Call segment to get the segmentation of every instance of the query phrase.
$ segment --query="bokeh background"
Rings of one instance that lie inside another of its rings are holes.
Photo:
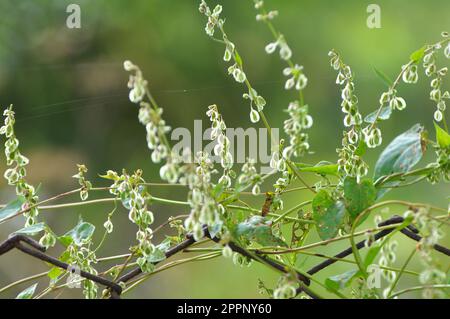
[[[209,124],[204,113],[210,104],[217,103],[229,127],[249,127],[247,103],[241,100],[243,89],[226,74],[222,45],[209,40],[204,31],[205,18],[198,14],[198,0],[97,0],[93,1],[39,0],[0,0],[0,105],[4,108],[13,103],[17,116],[16,131],[24,154],[30,158],[29,181],[35,185],[41,184],[40,195],[42,199],[78,186],[72,177],[79,162],[89,167],[89,178],[97,185],[108,185],[97,176],[109,169],[143,169],[147,180],[157,182],[159,168],[151,163],[145,140],[145,129],[137,122],[137,107],[128,101],[127,76],[121,64],[127,58],[140,65],[149,81],[150,88],[164,110],[166,119],[172,127],[193,127],[194,119],[204,119],[204,128]],[[394,78],[411,53],[426,43],[437,41],[442,31],[450,29],[450,2],[445,0],[417,1],[403,0],[375,2],[381,6],[382,29],[369,29],[366,25],[368,1],[314,1],[266,0],[266,7],[280,10],[275,25],[284,33],[294,53],[293,60],[304,66],[310,82],[304,94],[316,123],[309,133],[313,153],[303,160],[312,163],[322,160],[334,161],[343,130],[339,90],[335,84],[335,73],[329,66],[327,52],[334,47],[354,70],[361,111],[366,115],[378,106],[378,97],[385,87],[372,70],[374,66]],[[257,280],[262,277],[269,287],[274,286],[279,275],[259,265],[246,268],[235,267],[231,260],[220,258],[210,261],[185,265],[157,275],[128,295],[135,298],[211,298],[228,297],[247,298],[258,297]],[[283,64],[278,57],[265,54],[264,47],[272,38],[265,26],[256,22],[252,1],[223,0],[227,33],[238,47],[245,63],[247,74],[254,86],[268,101],[266,112],[273,127],[281,127],[286,114],[282,112],[294,96],[284,90]],[[433,139],[432,117],[435,107],[428,97],[429,81],[422,76],[419,84],[414,86],[399,85],[401,94],[409,105],[404,112],[394,114],[390,121],[382,124],[385,145],[394,137],[419,122],[428,128]],[[97,226],[96,241],[101,240],[102,225],[112,205],[97,206],[42,212],[55,232],[62,234],[75,225],[80,215]],[[46,265],[14,252],[0,258],[0,286],[47,269]],[[125,253],[134,242],[135,226],[129,223],[125,211],[115,214],[115,231],[97,256]],[[393,191],[387,196],[416,201],[425,201],[443,207],[448,205],[448,185],[431,186],[421,182],[412,188]],[[66,6],[71,3],[80,4],[82,12],[82,29],[66,28]],[[154,205],[156,224],[186,211],[174,207]],[[156,187],[151,190],[154,195],[184,200],[185,191]],[[22,218],[0,225],[0,241],[23,225]],[[353,265],[339,264],[318,274],[319,280],[351,269]],[[398,238],[400,243],[397,265],[413,250],[414,243]],[[3,204],[14,198],[14,190],[0,179],[0,199]],[[309,198],[310,194],[299,192],[286,197],[286,208]],[[332,255],[349,243],[338,243],[316,250]],[[297,264],[305,268],[321,259],[303,256]],[[2,294],[0,298],[13,297],[30,284],[25,284]],[[399,287],[418,284],[417,278],[405,275]],[[68,290],[58,297],[81,297],[80,291]],[[373,165],[380,150],[368,151],[368,162]],[[420,261],[413,258],[412,269],[421,271]],[[248,199],[257,206],[262,204],[262,199]],[[395,208],[384,214],[403,213]],[[432,158],[430,150],[421,165]],[[48,280],[43,279],[38,289],[43,289]],[[56,256],[61,249],[55,248],[49,251]],[[445,267],[449,259],[439,259]],[[307,176],[310,183],[317,179],[313,176]],[[5,168],[3,155],[0,168]],[[162,233],[155,240],[163,240]]]

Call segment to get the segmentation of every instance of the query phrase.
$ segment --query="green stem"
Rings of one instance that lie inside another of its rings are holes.
[[[9,289],[21,284],[24,283],[37,279],[41,278],[47,275],[48,273],[48,271],[41,273],[27,277],[24,278],[16,281],[0,289],[0,293],[2,293],[8,290]]]
[[[433,285],[427,285],[412,287],[399,291],[398,292],[391,295],[390,298],[391,299],[401,295],[405,293],[415,291],[427,289],[441,288],[443,289],[450,288],[450,284],[437,284]]]
[[[405,272],[406,268],[410,261],[413,257],[416,251],[416,248],[414,248],[403,265],[400,271],[395,280],[392,284],[387,295],[388,300],[400,279],[401,275]]]
[[[274,224],[281,220],[285,217],[291,213],[296,211],[303,207],[308,205],[312,203],[312,200],[310,200],[299,204],[283,213],[279,216],[273,221]]]

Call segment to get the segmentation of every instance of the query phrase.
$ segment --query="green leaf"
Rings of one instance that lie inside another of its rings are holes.
[[[360,139],[360,140],[354,154],[361,157],[364,155],[367,149],[367,145],[364,140],[365,139]]]
[[[337,235],[339,228],[343,221],[345,213],[345,204],[341,201],[336,201],[324,190],[322,190],[317,193],[312,202],[313,214],[313,218],[316,223],[316,227],[319,235],[322,240],[333,238]]]
[[[352,279],[356,277],[355,275],[358,274],[358,270],[351,270],[341,274],[330,277],[325,280],[325,285],[330,289],[336,291],[344,288],[349,286],[351,283]]]
[[[21,292],[17,295],[16,299],[31,299],[33,296],[35,292],[36,288],[38,284],[37,283],[27,288]]]
[[[242,59],[238,52],[236,50],[234,51],[235,61],[236,61],[238,65],[242,67],[243,63]]]
[[[379,115],[378,116],[378,120],[385,120],[389,119],[392,113],[392,110],[390,106],[386,106],[382,108]],[[378,110],[367,115],[364,120],[367,124],[368,123],[372,124],[375,120]]]
[[[248,220],[238,224],[234,229],[234,233],[235,237],[239,239],[243,238],[249,241],[255,242],[263,246],[278,246],[287,247],[287,244],[283,240],[278,237],[274,235],[271,226],[271,221],[267,221],[264,217],[260,216],[251,216]]]
[[[419,62],[423,57],[425,53],[426,47],[427,46],[424,46],[419,49],[411,54],[409,59],[415,63]]]
[[[47,225],[45,223],[41,222],[42,223],[34,224],[34,225],[23,228],[13,233],[14,234],[20,234],[32,236],[36,235],[43,231],[47,228]]]
[[[391,87],[393,83],[393,82],[385,73],[380,70],[379,70],[375,67],[373,67],[373,69],[376,75],[389,87]]]
[[[64,235],[58,238],[64,246],[68,247],[71,243],[75,243],[78,247],[84,244],[90,240],[95,230],[95,226],[89,223],[80,220],[76,227],[71,230]]]
[[[377,161],[375,166],[374,179],[375,180],[379,179],[380,177],[396,173],[403,173],[407,172],[417,164],[421,159],[425,150],[422,137],[423,131],[423,127],[416,123],[412,128],[395,138],[383,151]],[[379,190],[378,194],[378,198],[385,194],[388,190],[388,188]],[[391,186],[398,185],[398,181],[387,183],[383,186]]]
[[[18,198],[8,203],[4,208],[0,209],[0,222],[1,222],[9,218],[9,217],[13,216],[20,211],[21,211],[23,203],[25,203],[25,198],[21,196],[18,197]]]
[[[47,275],[51,280],[51,281],[55,281],[59,276],[65,272],[65,270],[61,268],[57,267],[52,267]],[[71,258],[71,255],[69,251],[67,250],[65,250],[59,257],[58,259],[63,262],[68,263]]]
[[[372,264],[379,253],[382,247],[382,245],[374,245],[372,246],[371,246],[367,253],[365,257],[364,264],[365,268],[366,268]]]
[[[165,252],[160,248],[159,247],[155,247],[154,251],[149,255],[147,257],[147,262],[154,263],[156,263],[165,260],[166,258]]]
[[[61,268],[57,267],[53,267],[48,273],[47,275],[52,281],[56,279],[62,274],[64,273],[64,270]]]
[[[338,165],[336,164],[324,161],[322,161],[313,166],[308,164],[299,163],[295,163],[299,171],[304,172],[310,172],[315,173],[321,175],[332,175],[337,176],[338,174]]]
[[[351,218],[351,221],[354,221],[360,213],[370,206],[375,202],[377,194],[377,190],[374,186],[372,181],[368,179],[363,180],[360,184],[358,184],[356,178],[346,177],[344,181],[344,196],[346,204],[346,208]]]
[[[437,142],[441,148],[446,148],[450,146],[450,135],[444,130],[436,123],[434,121],[434,124],[436,132],[436,138]]]

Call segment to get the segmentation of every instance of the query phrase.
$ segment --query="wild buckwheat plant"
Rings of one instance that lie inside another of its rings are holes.
[[[124,61],[124,68],[129,74],[129,100],[137,107],[138,121],[144,126],[149,158],[159,170],[161,183],[147,182],[143,170],[117,172],[110,169],[100,176],[109,182],[107,187],[94,186],[89,180],[92,176],[85,165],[80,164],[76,169],[77,188],[43,200],[38,198],[38,189],[28,183],[26,168],[29,161],[20,151],[12,105],[3,112],[4,124],[0,130],[5,139],[6,170],[4,176],[18,196],[0,210],[0,224],[24,215],[25,225],[6,238],[0,246],[0,256],[15,248],[48,264],[50,268],[45,273],[24,278],[3,288],[1,292],[45,276],[48,280],[48,287],[31,286],[19,293],[18,298],[42,298],[57,290],[79,287],[86,298],[119,298],[161,271],[190,262],[198,262],[221,257],[232,260],[239,267],[252,267],[261,263],[280,275],[276,283],[260,279],[254,289],[271,298],[398,298],[409,292],[420,291],[425,298],[448,298],[450,290],[448,271],[450,250],[440,244],[448,230],[450,208],[410,202],[401,199],[383,200],[384,195],[401,187],[413,187],[418,182],[443,183],[450,181],[450,138],[445,113],[450,93],[446,89],[447,67],[438,64],[440,54],[450,59],[450,36],[445,31],[438,42],[426,45],[411,54],[394,81],[377,71],[388,87],[380,96],[377,109],[364,116],[358,101],[354,72],[337,50],[331,50],[328,55],[341,97],[339,103],[345,128],[334,162],[322,161],[314,165],[303,164],[315,147],[309,143],[308,131],[313,125],[314,106],[308,106],[305,97],[308,81],[304,66],[297,62],[285,36],[276,29],[274,22],[279,15],[277,10],[267,10],[263,1],[255,0],[256,20],[268,28],[267,45],[260,51],[279,57],[283,64],[279,72],[286,78],[283,87],[292,100],[285,108],[284,134],[282,141],[275,139],[265,110],[271,107],[270,98],[256,91],[252,83],[252,71],[244,68],[244,60],[232,35],[227,33],[222,5],[212,7],[202,0],[198,10],[205,17],[205,34],[223,48],[223,66],[242,89],[243,104],[248,107],[249,123],[263,123],[271,138],[270,174],[261,174],[257,160],[249,157],[240,168],[234,161],[225,118],[220,112],[220,101],[205,108],[205,115],[211,122],[210,139],[215,143],[211,153],[206,150],[194,153],[188,148],[176,152],[168,139],[171,128],[164,118],[163,108],[159,106],[141,69],[130,61]],[[416,84],[421,74],[431,83],[429,97],[436,109],[429,115],[435,122],[435,132],[427,133],[421,124],[413,125],[390,142],[383,139],[383,122],[389,120],[393,112],[408,112],[407,98],[398,89],[399,83]],[[112,203],[111,210],[97,213],[104,217],[101,242],[94,243],[95,226],[82,219],[64,234],[56,234],[45,221],[46,203],[78,193],[81,200],[52,206],[60,209],[103,202]],[[128,242],[130,249],[113,256],[97,257],[100,249],[114,231],[120,231],[114,225],[114,216],[123,212],[134,226],[137,234]],[[152,189],[162,184],[186,189],[186,201],[181,201],[153,196]],[[155,203],[177,206],[183,214],[171,217],[161,225],[154,225]],[[302,191],[311,193],[311,199],[285,208],[285,194]],[[329,256],[316,252],[315,248],[326,245],[333,247],[334,242],[347,242],[350,248]],[[324,279],[316,273],[339,263],[348,264],[349,270]],[[378,149],[379,155],[375,166],[370,168],[365,156],[368,149]],[[322,258],[322,262],[309,269],[304,266],[307,256]],[[156,241],[154,234],[163,230],[174,230],[161,242]],[[428,148],[434,153],[432,162],[419,164]],[[56,245],[64,251],[56,258],[45,251]],[[415,242],[414,248],[400,256],[405,241]],[[409,263],[414,258],[419,259],[423,268],[410,270]],[[362,228],[369,215],[376,213],[375,224]],[[245,202],[248,197],[260,198],[260,206],[252,206]],[[304,179],[308,173],[316,179],[312,186]],[[115,265],[105,269],[101,263],[114,260]],[[104,194],[102,198],[88,199],[91,193]],[[381,150],[383,140],[387,145]]]

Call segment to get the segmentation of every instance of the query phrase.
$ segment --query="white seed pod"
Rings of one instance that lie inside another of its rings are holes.
[[[274,53],[277,48],[279,44],[278,41],[277,42],[273,42],[268,44],[267,46],[266,44],[265,50],[267,54],[271,54]]]
[[[430,93],[430,99],[437,102],[438,101],[441,99],[441,91],[438,87],[437,89],[433,89]]]
[[[106,230],[107,233],[109,234],[113,232],[113,225],[112,221],[108,218],[108,219],[103,225]]]
[[[231,248],[230,249],[229,245],[225,245],[222,250],[222,253],[223,257],[227,258],[231,258],[233,256],[233,252]]]
[[[240,83],[241,83],[245,82],[246,78],[246,76],[244,72],[239,68],[235,68],[233,72],[233,75],[236,81]]]
[[[289,76],[293,73],[293,69],[291,67],[287,67],[283,69],[283,75],[285,76]]]
[[[339,72],[336,79],[336,84],[342,85],[343,84],[344,84],[346,78],[345,77],[343,73],[341,72]]]
[[[396,109],[400,111],[404,109],[406,107],[406,103],[404,99],[400,97],[393,97],[395,98],[391,99],[390,104],[391,109]]]
[[[450,59],[450,41],[444,50],[444,54],[446,58]]]
[[[263,97],[258,95],[255,100],[255,105],[256,105],[258,110],[261,111],[262,111],[265,105],[266,105],[266,101]]]
[[[308,78],[302,73],[298,76],[298,79],[296,85],[296,89],[298,90],[302,90],[306,87],[308,82]]]
[[[259,114],[255,109],[251,108],[250,117],[251,122],[254,123],[258,123],[260,119],[260,115]]]
[[[285,84],[285,89],[288,90],[292,89],[295,85],[295,79],[296,78],[292,77],[288,79]]]
[[[436,65],[434,64],[430,64],[426,67],[425,72],[425,74],[429,77],[433,75],[436,71]]]
[[[261,192],[259,184],[255,184],[252,189],[252,194],[256,196],[260,194]]]
[[[443,118],[443,114],[440,110],[436,110],[434,114],[434,118],[437,122],[441,122]]]
[[[125,70],[127,71],[131,71],[137,67],[131,62],[132,61],[126,60],[123,65]]]
[[[195,241],[198,241],[202,239],[204,235],[204,234],[203,230],[202,225],[197,223],[197,224],[194,225],[193,230],[193,236]]]
[[[380,103],[380,105],[384,105],[386,103],[390,101],[390,93],[388,92],[384,92],[381,96],[379,101]]]
[[[285,43],[284,42],[281,46],[280,51],[280,57],[284,60],[289,60],[292,56],[292,52],[288,45]]]
[[[231,187],[231,179],[228,175],[224,175],[219,179],[219,183],[223,185],[223,186],[227,188]]]

